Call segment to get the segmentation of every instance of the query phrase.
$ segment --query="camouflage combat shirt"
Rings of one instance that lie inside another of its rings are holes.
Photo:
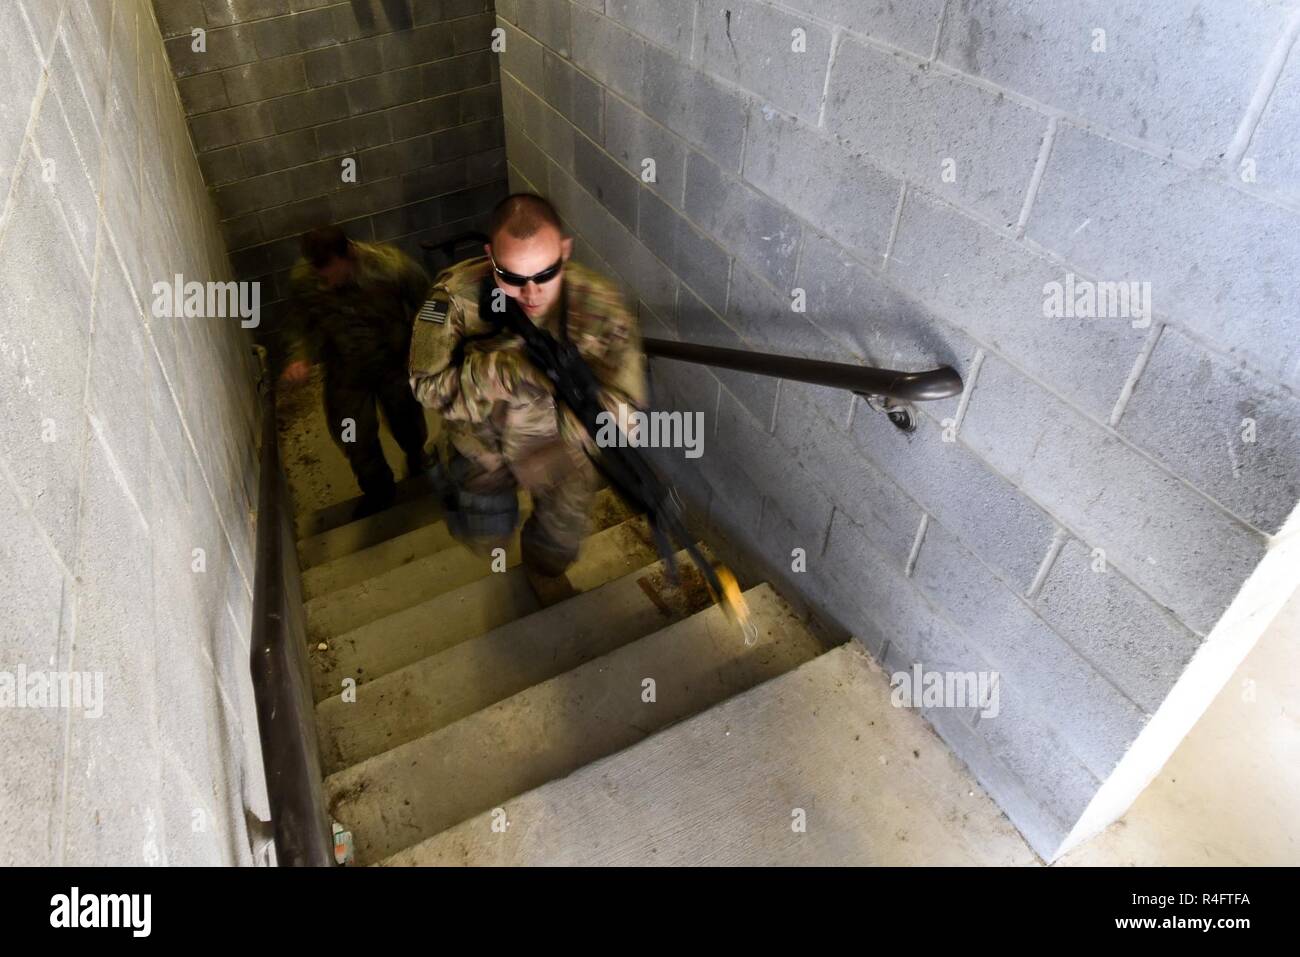
[[[331,378],[343,380],[365,380],[380,375],[401,375],[409,353],[413,317],[429,294],[429,279],[421,267],[395,246],[353,241],[356,260],[352,279],[338,288],[327,288],[306,259],[299,260],[290,274],[290,304],[284,333],[288,358],[323,362]]]
[[[409,369],[411,386],[417,401],[441,412],[445,421],[476,425],[489,423],[497,403],[510,400],[521,387],[510,374],[509,364],[467,362],[476,353],[507,353],[526,363],[522,340],[480,316],[480,310],[496,289],[488,257],[480,256],[457,263],[440,273],[434,283],[428,303],[417,318],[411,344]],[[616,283],[570,259],[563,269],[560,309],[553,310],[538,323],[555,336],[563,329],[604,387],[606,408],[621,402],[643,408],[646,394],[643,358],[636,321]]]

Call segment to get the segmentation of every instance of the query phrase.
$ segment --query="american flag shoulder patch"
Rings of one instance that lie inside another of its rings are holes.
[[[445,324],[449,313],[449,299],[436,297],[426,301],[417,314],[417,318],[424,321],[440,324]]]

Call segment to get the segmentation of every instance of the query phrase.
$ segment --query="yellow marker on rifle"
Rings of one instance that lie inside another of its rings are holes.
[[[746,636],[745,644],[751,645],[757,640],[757,631],[750,621],[749,610],[738,582],[733,573],[723,565],[717,563],[714,567],[714,572],[720,585],[722,594],[718,595],[710,585],[709,590],[715,602],[721,606],[728,620],[740,627]]]

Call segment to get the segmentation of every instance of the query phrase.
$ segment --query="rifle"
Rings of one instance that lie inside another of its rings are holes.
[[[523,340],[528,360],[553,383],[556,398],[570,408],[601,452],[590,457],[597,468],[629,503],[646,515],[657,549],[666,566],[671,583],[679,584],[673,542],[685,551],[701,573],[715,602],[721,605],[728,618],[745,629],[747,644],[754,635],[748,620],[748,609],[734,575],[723,565],[714,566],[706,560],[682,524],[680,504],[670,485],[664,482],[636,448],[626,441],[619,424],[614,423],[617,441],[613,446],[599,445],[597,437],[601,430],[600,415],[607,412],[600,403],[601,383],[570,341],[556,338],[527,319],[513,297],[501,296],[505,301],[504,314],[492,310],[492,316],[503,316],[503,326]]]

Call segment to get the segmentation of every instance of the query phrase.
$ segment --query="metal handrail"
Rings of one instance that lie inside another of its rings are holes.
[[[274,380],[267,366],[265,349],[257,349],[262,363],[261,396],[261,440],[250,660],[262,754],[278,865],[283,866],[335,866],[331,825],[323,794],[323,780],[304,642],[286,626],[290,613],[286,605],[284,541],[291,540],[284,510],[278,443]]]
[[[682,361],[848,390],[862,396],[909,402],[938,400],[960,394],[964,386],[960,374],[949,365],[921,372],[909,372],[683,342],[648,338],[643,340],[644,351],[649,356]],[[426,241],[421,244],[426,251],[439,251],[450,261],[458,246],[466,242],[483,243],[488,241],[486,234],[476,231],[465,231],[442,241]]]
[[[960,393],[963,387],[962,379],[955,369],[945,366],[923,372],[908,372],[847,364],[775,354],[747,351],[660,339],[648,338],[643,340],[643,348],[647,355],[776,377],[829,387],[845,389],[863,396],[877,396],[906,401],[927,401],[947,398]]]

